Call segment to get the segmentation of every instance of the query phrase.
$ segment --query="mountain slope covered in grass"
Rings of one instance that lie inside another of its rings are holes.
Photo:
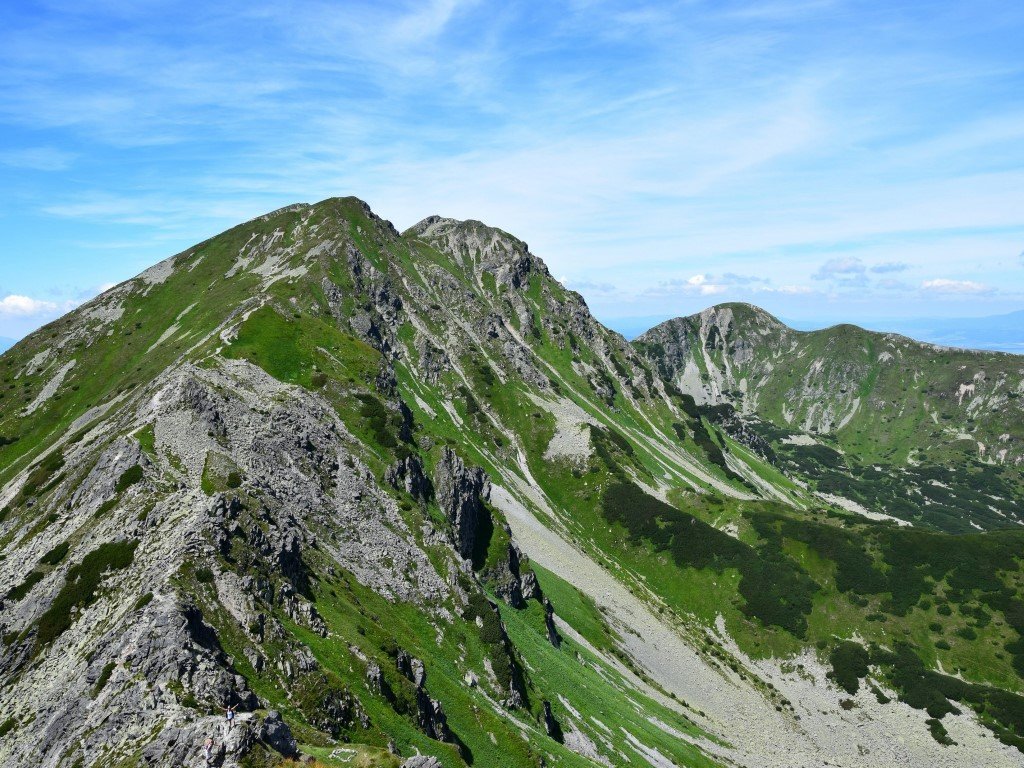
[[[1024,443],[1024,413],[1020,398],[1024,390],[1024,361],[1017,355],[943,348],[847,325],[811,332],[793,331],[759,308],[741,304],[715,306],[695,316],[667,321],[639,337],[635,343],[666,378],[709,410],[719,423],[756,433],[774,452],[777,465],[809,476],[818,491],[851,500],[869,510],[945,530],[958,532],[1020,526],[1024,521],[1018,511]]]
[[[847,498],[823,492],[808,463],[786,461],[752,408],[698,395],[651,343],[632,345],[594,320],[581,297],[560,285],[521,240],[479,222],[430,217],[401,234],[354,197],[288,207],[236,227],[157,265],[30,336],[0,359],[0,583],[2,610],[0,763],[16,765],[179,765],[211,734],[226,765],[272,765],[301,751],[329,765],[397,765],[421,752],[446,765],[928,766],[1023,763],[1024,602],[1017,530],[954,537],[924,517],[911,528],[849,512]],[[830,443],[827,450],[856,461],[873,461],[871,451]],[[236,728],[225,730],[219,708],[235,704],[240,714]],[[972,477],[977,465],[960,458],[950,471]],[[1015,504],[1015,475],[1001,494]]]

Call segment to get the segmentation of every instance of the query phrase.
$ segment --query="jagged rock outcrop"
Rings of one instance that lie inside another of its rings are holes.
[[[554,619],[554,609],[552,604],[549,599],[544,598],[545,619],[545,623],[548,641],[556,648],[560,647],[561,643],[561,637],[557,629]]]
[[[295,757],[298,753],[298,746],[288,726],[282,719],[279,712],[273,710],[268,712],[260,725],[259,739],[286,757]]]
[[[435,469],[433,483],[438,504],[446,515],[452,527],[453,539],[458,552],[464,559],[472,559],[482,518],[490,514],[484,503],[490,494],[490,483],[485,472],[479,467],[468,468],[459,456],[449,447],[444,447]]]
[[[546,734],[553,739],[561,743],[564,739],[562,728],[553,713],[549,700],[543,700],[543,721]]]
[[[494,585],[495,594],[514,608],[521,608],[525,606],[527,600],[538,598],[540,594],[540,590],[535,574],[528,570],[523,571],[522,566],[528,561],[514,540],[509,541],[506,557],[499,561],[498,565],[485,574],[486,578]]]
[[[389,466],[385,473],[385,481],[393,487],[404,491],[421,502],[425,502],[432,496],[433,490],[430,480],[425,474],[421,459],[417,456],[408,456],[398,460]]]
[[[396,658],[396,668],[405,677],[414,684],[417,710],[417,722],[421,731],[430,738],[445,742],[453,742],[453,737],[447,723],[447,719],[442,704],[435,699],[431,698],[426,690],[426,667],[420,659],[410,656],[405,650],[400,650]]]
[[[430,756],[418,755],[407,759],[401,764],[401,768],[443,768],[441,763],[436,757]]]
[[[535,599],[540,600],[542,596],[542,591],[536,577],[532,570],[522,574],[520,578],[520,589],[523,599],[527,601]]]

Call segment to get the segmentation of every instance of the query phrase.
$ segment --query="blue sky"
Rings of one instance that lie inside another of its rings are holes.
[[[689,313],[716,301],[749,300],[785,317],[806,321],[985,315],[1024,309],[1024,4],[1009,2],[844,2],[840,0],[489,3],[448,0],[404,4],[307,2],[171,3],[154,0],[102,0],[30,3],[7,0],[0,15],[0,336],[17,337],[153,262],[248,218],[292,202],[354,193],[402,229],[430,214],[481,219],[518,235],[609,324]]]

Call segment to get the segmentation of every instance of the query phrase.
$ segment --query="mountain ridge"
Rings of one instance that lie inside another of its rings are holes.
[[[906,528],[844,509],[802,465],[794,468],[757,431],[767,424],[693,397],[658,372],[667,362],[597,323],[580,295],[564,288],[520,239],[478,222],[429,217],[401,234],[356,198],[332,198],[259,216],[165,260],[28,337],[0,360],[0,617],[4,764],[179,765],[213,734],[224,765],[270,765],[300,750],[332,766],[353,760],[393,768],[419,752],[446,765],[607,765],[888,766],[970,765],[982,749],[994,765],[1020,766],[1024,604],[1019,593],[1018,530],[953,537],[938,531],[938,514]],[[238,705],[241,727],[228,733],[217,715],[230,702]],[[868,653],[871,669],[847,663]],[[970,562],[948,557],[953,543]]]
[[[852,322],[841,321],[828,325],[811,329],[798,328],[774,315],[758,305],[748,302],[737,301],[714,304],[692,314],[668,319],[656,324],[637,336],[637,338],[679,320],[694,320],[706,313],[727,309],[746,308],[753,311],[753,315],[758,315],[795,334],[816,334],[837,331],[845,328],[853,331],[885,337],[894,336],[918,344],[934,348],[938,351],[962,351],[968,353],[1003,355],[1014,355],[1015,353],[999,350],[967,348],[932,342],[898,331],[877,330]],[[1024,318],[1024,309],[1018,312],[995,316],[992,318]],[[977,320],[987,320],[990,318],[981,318]]]

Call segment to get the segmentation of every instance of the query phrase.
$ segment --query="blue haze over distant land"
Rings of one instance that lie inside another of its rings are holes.
[[[968,318],[911,318],[868,321],[860,325],[874,331],[896,333],[921,341],[944,346],[1024,354],[1024,310],[1002,315]],[[653,316],[649,317],[621,318],[610,321],[610,327],[631,340],[670,317]],[[782,322],[798,330],[807,331],[820,329],[850,321],[837,319],[832,321],[788,320],[783,318]]]

